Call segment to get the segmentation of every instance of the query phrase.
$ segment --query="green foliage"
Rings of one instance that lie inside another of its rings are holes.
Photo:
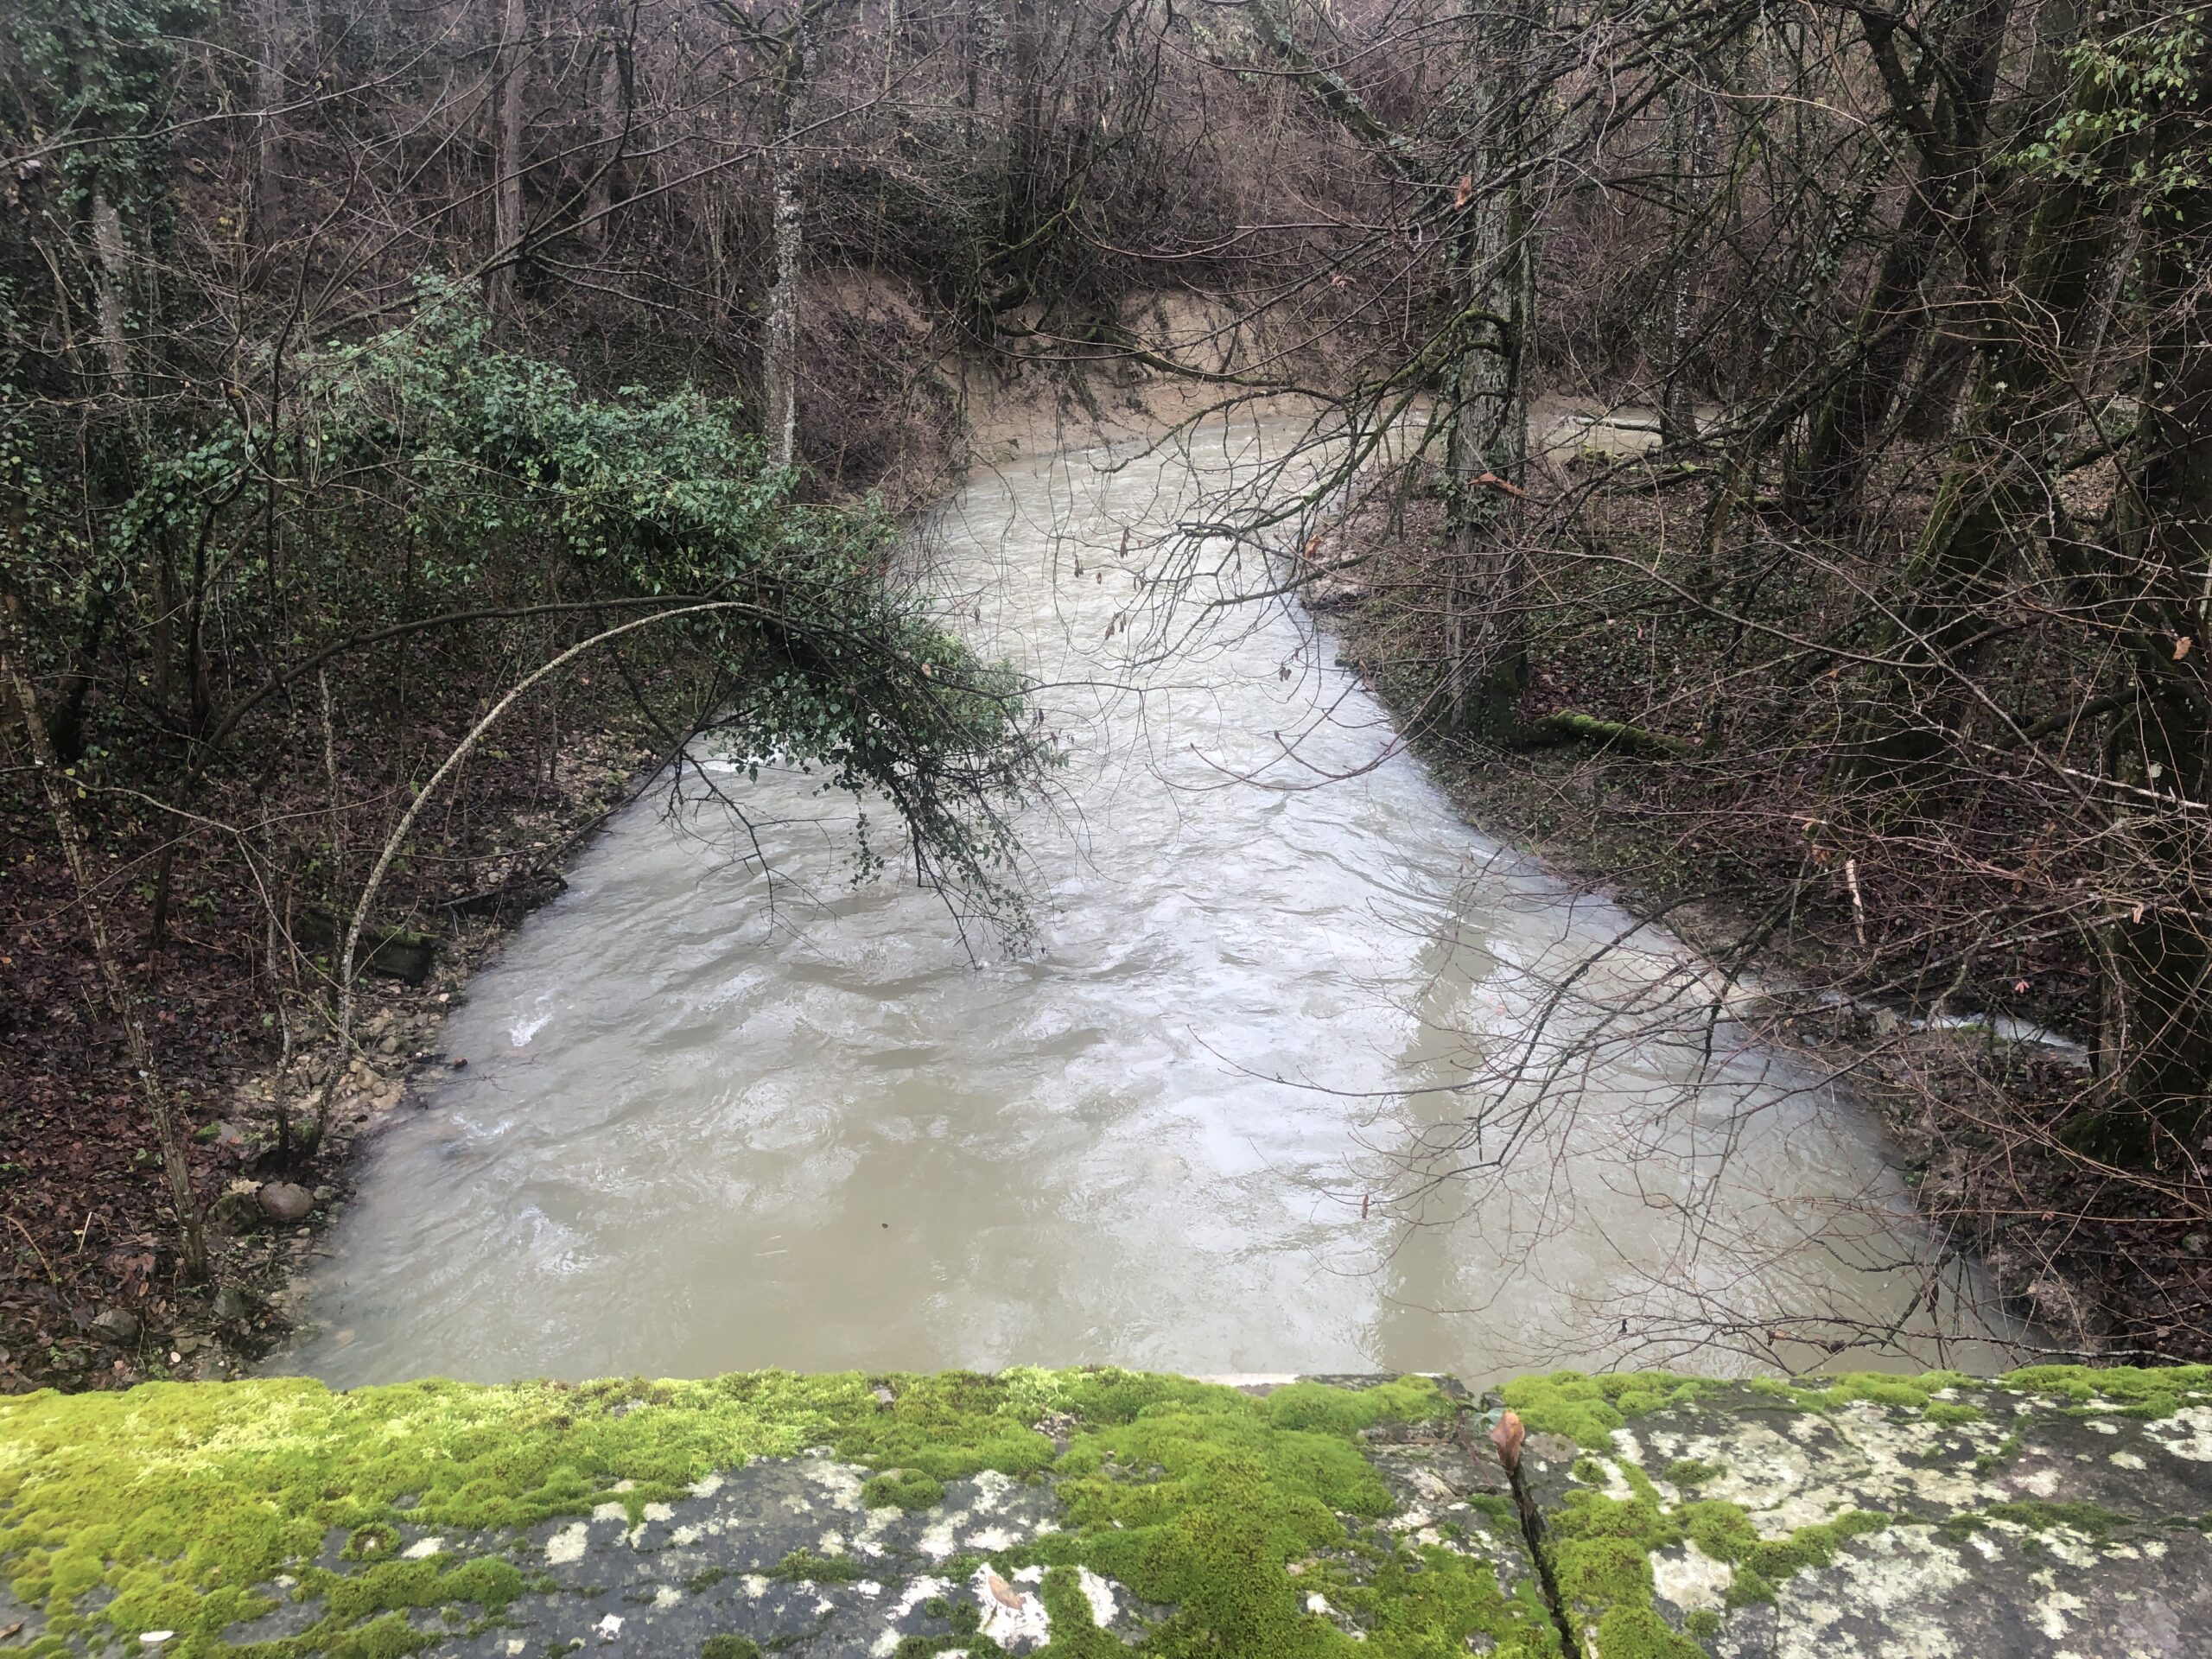
[[[2063,183],[2124,191],[2141,200],[2145,216],[2154,220],[2182,214],[2181,198],[2212,185],[2212,157],[2202,108],[2209,63],[2212,63],[2212,33],[2202,9],[2177,8],[2120,25],[2122,12],[2099,13],[2101,24],[2072,49],[2073,96],[2049,126],[2018,147],[2009,160],[2024,174]]]
[[[112,202],[125,211],[155,200],[166,176],[166,145],[156,133],[174,88],[178,44],[212,21],[214,9],[204,0],[16,0],[8,9],[7,37],[25,73],[0,78],[0,127],[24,147],[50,143],[52,159],[79,195],[71,207],[82,209],[82,194],[96,178]]]

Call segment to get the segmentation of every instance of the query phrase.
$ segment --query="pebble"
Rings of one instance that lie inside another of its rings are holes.
[[[264,1214],[279,1222],[294,1222],[303,1218],[313,1210],[315,1199],[308,1189],[290,1182],[271,1182],[260,1186],[257,1197],[259,1206]]]

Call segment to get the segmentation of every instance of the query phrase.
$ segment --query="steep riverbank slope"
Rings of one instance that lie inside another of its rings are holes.
[[[0,1622],[33,1655],[112,1648],[189,1655],[643,1654],[738,1659],[788,1649],[896,1659],[944,1654],[1424,1655],[1459,1653],[1650,1659],[1760,1654],[2177,1656],[2212,1652],[2212,1371],[2043,1369],[1980,1383],[1954,1375],[1725,1383],[1663,1374],[1526,1376],[1480,1395],[1446,1378],[1187,1380],[1115,1370],[867,1376],[736,1375],[708,1381],[476,1387],[435,1382],[334,1394],[309,1381],[149,1385],[125,1393],[0,1402]]]

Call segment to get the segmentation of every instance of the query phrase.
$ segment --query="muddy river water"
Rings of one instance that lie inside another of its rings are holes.
[[[1022,818],[1036,938],[1020,949],[953,920],[906,868],[853,882],[849,803],[791,773],[705,760],[755,825],[766,868],[700,784],[630,809],[472,982],[446,1046],[471,1061],[381,1135],[311,1291],[311,1330],[280,1364],[346,1383],[419,1376],[695,1375],[750,1367],[898,1369],[1098,1362],[1200,1372],[1452,1370],[1472,1378],[1550,1363],[1796,1363],[1881,1329],[1852,1363],[1997,1364],[2002,1351],[1969,1336],[1973,1274],[1937,1262],[1870,1120],[1823,1080],[1713,1016],[1714,977],[1670,938],[1488,842],[1459,817],[1316,622],[1291,602],[1210,603],[1266,588],[1281,566],[1233,527],[1300,486],[1297,423],[1280,416],[1208,426],[1185,444],[1068,448],[981,470],[927,528],[919,557],[977,644],[1023,664],[1068,752],[1052,794]]]

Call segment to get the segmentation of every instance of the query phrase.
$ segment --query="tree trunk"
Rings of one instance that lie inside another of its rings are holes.
[[[2101,1110],[2088,1138],[2107,1150],[2144,1152],[2168,1135],[2194,1156],[2212,1103],[2212,832],[2203,816],[2212,785],[2212,316],[2203,302],[2201,273],[2212,250],[2212,189],[2201,186],[2171,195],[2145,233],[2143,294],[2156,331],[2144,377],[2129,485],[2115,497],[2116,556],[2096,561],[2101,616],[2116,619],[2140,693],[2127,717],[2111,803],[2113,828],[2104,885],[2118,901],[2107,930]],[[2190,114],[2168,116],[2159,136],[2161,162],[2181,156]]]
[[[276,215],[280,204],[278,175],[281,156],[278,111],[284,99],[284,0],[255,0],[253,17],[255,30],[255,179],[251,219],[256,247],[265,250],[274,239]]]
[[[488,276],[488,296],[495,311],[512,311],[515,296],[518,264],[523,251],[523,115],[528,26],[525,0],[505,0],[494,65],[493,266]]]
[[[126,242],[120,213],[102,187],[95,185],[90,201],[90,221],[97,268],[95,308],[103,358],[114,392],[126,397],[130,389],[130,359],[126,333],[128,261]]]
[[[1803,516],[1827,518],[1848,511],[1865,482],[1929,321],[1923,289],[1937,264],[1946,238],[1967,232],[1981,200],[1979,175],[1992,97],[2011,0],[1976,0],[1941,45],[1955,79],[1945,79],[1922,133],[1919,168],[1859,318],[1851,365],[1839,378],[1817,414],[1796,483],[1796,508]],[[1891,37],[1871,20],[1866,26],[1878,54],[1888,51]]]
[[[772,156],[774,277],[766,315],[763,352],[764,420],[772,464],[780,468],[795,464],[798,458],[798,378],[800,288],[804,255],[804,208],[800,155],[796,141],[805,92],[807,35],[803,21],[793,25],[778,64],[776,85],[776,130]]]
[[[2003,578],[2017,546],[2036,535],[2053,498],[2049,455],[2072,384],[2069,369],[2095,322],[2090,313],[2115,199],[2107,177],[2133,139],[2111,132],[2113,86],[2092,67],[2077,85],[2073,107],[2085,118],[2069,135],[2029,224],[2018,279],[1992,308],[1966,434],[1954,450],[1929,519],[1895,586],[1897,596],[1875,639],[1887,662],[1862,709],[1846,774],[1865,782],[1925,783],[1950,746],[1949,717],[1957,702],[1952,653],[1982,626],[1981,603]]]
[[[1669,448],[1695,443],[1694,389],[1688,369],[1694,355],[1692,342],[1700,296],[1704,256],[1702,217],[1709,192],[1707,151],[1710,133],[1709,108],[1702,89],[1687,77],[1676,77],[1668,92],[1676,229],[1671,257],[1672,274],[1665,379],[1661,401],[1661,442]]]
[[[595,102],[598,129],[604,150],[591,179],[583,212],[583,234],[586,244],[596,251],[607,247],[620,165],[620,151],[626,135],[628,103],[625,90],[624,59],[625,47],[618,16],[611,16],[601,35],[601,58]]]
[[[195,1281],[206,1275],[207,1253],[198,1207],[192,1189],[184,1141],[174,1109],[162,1084],[130,987],[114,948],[99,899],[90,853],[74,811],[71,790],[49,741],[46,722],[29,677],[30,665],[22,650],[19,608],[12,595],[0,601],[0,677],[7,680],[22,718],[40,784],[74,883],[111,1010],[122,1028],[130,1063],[156,1135],[177,1224],[184,1276]]]
[[[1483,137],[1452,235],[1465,343],[1447,372],[1449,497],[1444,601],[1446,713],[1452,727],[1492,741],[1509,737],[1519,725],[1519,703],[1528,683],[1523,604],[1525,573],[1517,506],[1526,472],[1529,347],[1534,339],[1535,254],[1526,168],[1528,162],[1522,56],[1531,41],[1530,18],[1521,10],[1498,29],[1487,84],[1478,88],[1484,104]]]

